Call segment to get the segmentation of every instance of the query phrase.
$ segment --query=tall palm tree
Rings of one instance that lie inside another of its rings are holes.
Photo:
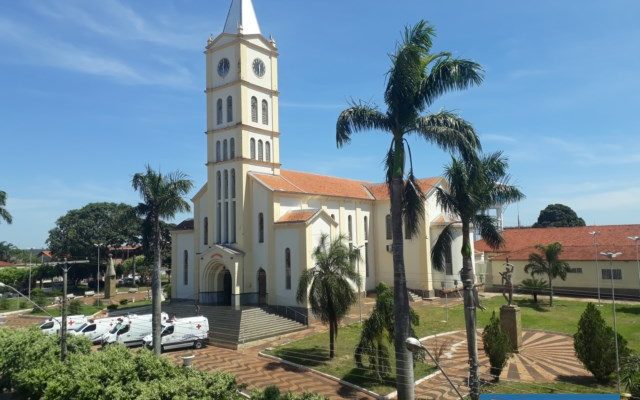
[[[10,213],[5,209],[7,196],[6,192],[0,190],[0,220],[4,220],[7,224],[12,224],[12,217]]]
[[[298,303],[303,303],[308,299],[312,313],[324,323],[329,325],[330,350],[329,357],[333,358],[335,354],[335,342],[338,332],[339,321],[346,315],[350,307],[357,302],[357,295],[355,287],[360,287],[360,278],[355,269],[355,263],[360,257],[358,250],[347,246],[345,237],[341,235],[331,242],[327,234],[323,234],[320,238],[319,245],[313,250],[313,257],[315,261],[314,267],[306,270],[302,273],[299,282],[296,297]]]
[[[359,342],[354,352],[354,357],[358,368],[365,370],[363,359],[366,356],[369,362],[369,368],[375,373],[378,380],[381,383],[390,371],[390,356],[387,344],[393,341],[394,333],[394,297],[392,289],[387,286],[383,283],[379,283],[376,288],[376,303],[370,316],[363,322],[361,334]],[[419,317],[410,307],[411,327],[411,336],[416,336],[412,328],[419,324]]]
[[[143,234],[146,238],[145,243],[152,245],[151,253],[154,257],[154,267],[152,271],[152,333],[154,351],[158,356],[161,352],[161,316],[161,289],[160,274],[162,259],[161,251],[162,237],[161,220],[174,217],[176,213],[190,211],[190,206],[183,198],[193,187],[193,183],[184,173],[177,171],[165,175],[155,171],[147,164],[145,173],[136,173],[132,179],[132,187],[141,194],[142,202],[136,206],[136,213],[143,218]]]
[[[0,261],[11,261],[12,256],[14,252],[18,250],[16,246],[11,243],[4,241],[0,241]]]
[[[529,256],[529,261],[525,266],[524,271],[532,275],[546,275],[548,279],[550,295],[550,306],[553,306],[553,279],[558,278],[565,280],[570,267],[567,262],[560,260],[560,255],[563,250],[561,243],[556,242],[546,245],[539,244],[535,246],[539,253],[531,253]]]
[[[445,167],[444,175],[446,182],[445,187],[435,187],[437,203],[446,211],[459,216],[462,227],[462,262],[461,279],[464,285],[464,304],[468,351],[470,361],[470,390],[472,399],[479,398],[479,390],[475,318],[477,299],[472,265],[470,235],[472,225],[478,228],[483,238],[491,247],[496,248],[503,244],[503,239],[495,218],[484,214],[485,210],[498,204],[507,204],[521,199],[525,196],[515,187],[508,184],[509,178],[507,173],[508,163],[500,151],[481,157],[473,157],[468,160],[460,160],[452,158],[451,164]],[[450,254],[454,228],[453,224],[448,224],[440,234],[432,249],[433,268],[444,271],[446,252]]]
[[[383,131],[391,134],[391,142],[385,157],[386,182],[390,192],[394,281],[394,303],[396,319],[395,351],[398,356],[396,360],[397,378],[398,398],[403,399],[413,398],[413,367],[412,356],[404,345],[409,334],[410,320],[403,252],[403,215],[406,222],[406,228],[412,238],[417,234],[424,214],[424,195],[414,176],[410,150],[407,137],[414,135],[449,151],[458,151],[466,157],[481,145],[472,126],[454,113],[445,111],[429,114],[423,114],[437,98],[449,91],[465,89],[482,82],[482,70],[479,64],[468,60],[454,58],[449,52],[430,53],[435,30],[427,22],[421,21],[412,27],[407,27],[402,41],[391,56],[391,66],[388,72],[384,98],[387,109],[383,112],[375,106],[360,101],[341,112],[336,124],[336,139],[338,147],[346,145],[351,139],[352,133],[373,130]],[[405,171],[405,162],[408,157],[409,169]]]

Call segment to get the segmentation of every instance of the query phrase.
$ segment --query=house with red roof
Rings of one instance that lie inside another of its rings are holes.
[[[172,299],[198,300],[202,304],[242,305],[247,304],[299,306],[305,312],[308,305],[297,303],[295,297],[301,272],[314,266],[312,252],[323,234],[333,237],[343,233],[350,246],[360,249],[362,259],[355,265],[363,283],[356,289],[361,292],[373,290],[380,281],[393,286],[393,265],[391,251],[390,197],[386,184],[369,182],[284,169],[280,162],[280,138],[278,67],[278,49],[275,41],[262,35],[251,1],[233,1],[223,33],[209,39],[205,50],[206,70],[206,155],[207,181],[192,199],[194,217],[181,223],[172,232]],[[459,278],[454,265],[461,265],[462,232],[454,217],[443,212],[436,204],[434,189],[444,181],[439,176],[419,180],[419,185],[426,194],[425,214],[418,237],[405,241],[404,250],[408,288],[424,296],[430,296],[443,287],[453,287]],[[459,228],[444,272],[433,271],[429,251],[440,232],[447,223]]]
[[[482,239],[475,243],[477,267],[485,277],[487,286],[498,289],[502,287],[500,272],[504,271],[507,262],[515,267],[513,282],[517,284],[530,276],[524,272],[524,266],[528,263],[529,255],[537,251],[535,246],[539,244],[546,245],[555,242],[560,242],[564,248],[560,258],[568,262],[571,268],[566,280],[557,279],[553,280],[554,292],[576,295],[597,295],[599,289],[601,294],[610,295],[613,283],[616,294],[640,297],[640,265],[638,261],[638,242],[632,238],[640,236],[640,224],[632,225],[616,225],[573,227],[527,228],[506,228],[503,233],[505,245],[498,249],[492,249]],[[607,257],[600,253],[604,252],[621,253],[612,260],[612,269]]]

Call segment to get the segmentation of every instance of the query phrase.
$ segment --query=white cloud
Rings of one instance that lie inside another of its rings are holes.
[[[512,136],[497,134],[481,134],[480,137],[482,141],[494,142],[509,143],[513,143],[517,142],[517,139]]]

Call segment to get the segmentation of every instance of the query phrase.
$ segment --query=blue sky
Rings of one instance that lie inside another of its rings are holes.
[[[639,223],[640,210],[640,148],[639,139],[640,69],[640,4],[636,1],[544,1],[530,2],[321,0],[253,0],[264,35],[273,34],[280,48],[281,130],[281,160],[285,168],[376,181],[383,180],[381,161],[389,139],[378,133],[359,135],[347,149],[335,148],[335,119],[351,97],[380,104],[389,57],[403,27],[424,17],[438,29],[434,50],[446,50],[481,63],[487,73],[483,86],[443,97],[432,110],[453,109],[476,126],[486,151],[504,150],[511,160],[512,181],[523,189],[528,199],[508,208],[506,223],[514,226],[518,208],[523,224],[532,224],[546,203],[561,202],[573,207],[588,223]],[[179,169],[189,174],[199,188],[205,180],[204,47],[208,35],[221,32],[230,0],[54,1],[0,1],[0,169],[0,188],[9,194],[8,208],[14,217],[14,225],[0,225],[0,238],[22,247],[42,246],[56,219],[67,211],[93,201],[120,201],[133,204],[139,200],[130,185],[131,176],[148,164],[166,171]],[[438,176],[448,156],[432,146],[413,139],[412,144],[419,176]]]

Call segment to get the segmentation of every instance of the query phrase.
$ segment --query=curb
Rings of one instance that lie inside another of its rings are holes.
[[[264,353],[261,351],[257,354],[261,357],[273,360],[287,365],[292,366],[301,370],[310,372],[344,385],[356,390],[360,391],[364,393],[377,399],[384,399],[385,397],[378,394],[369,390],[331,375],[324,373],[308,367],[291,362],[269,354]]]

